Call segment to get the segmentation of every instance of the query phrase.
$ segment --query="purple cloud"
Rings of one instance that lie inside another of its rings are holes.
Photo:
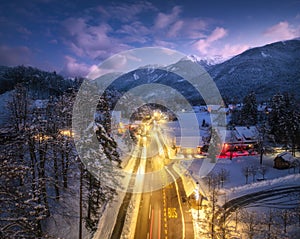
[[[227,35],[227,30],[221,27],[216,27],[211,34],[204,39],[201,39],[194,44],[196,48],[201,54],[206,55],[207,55],[210,47],[213,43],[223,38]]]
[[[76,19],[74,18],[69,18],[63,22],[63,26],[66,31],[65,41],[75,54],[79,56],[86,56],[92,59],[100,58],[105,58],[116,52],[130,48],[127,44],[123,44],[121,40],[114,37],[110,35],[113,30],[108,23],[101,23],[98,25],[92,25],[88,24],[88,20],[83,18]]]
[[[66,76],[71,77],[86,76],[89,72],[91,70],[91,66],[87,66],[89,65],[83,63],[79,63],[76,59],[70,56],[65,56],[65,62],[63,68],[60,73]]]
[[[264,36],[269,39],[270,39],[270,42],[286,40],[292,39],[300,36],[300,29],[297,29],[291,25],[286,21],[283,21],[269,28],[264,32]]]
[[[179,15],[180,14],[182,10],[181,7],[177,6],[176,6],[174,8],[173,6],[172,12],[169,14],[167,14],[160,12],[157,17],[155,21],[154,28],[155,29],[163,29],[170,26],[173,23],[178,19]]]

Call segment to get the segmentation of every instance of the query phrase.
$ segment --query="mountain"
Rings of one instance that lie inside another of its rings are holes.
[[[300,101],[300,39],[278,42],[250,49],[226,61],[221,58],[207,58],[205,59],[192,55],[185,57],[176,63],[166,67],[149,66],[145,66],[125,74],[118,73],[108,74],[96,80],[98,85],[112,78],[118,78],[112,83],[111,87],[125,93],[136,87],[145,85],[150,83],[167,85],[169,88],[159,89],[159,87],[138,88],[137,91],[146,98],[159,98],[166,101],[170,98],[179,93],[192,104],[204,103],[198,92],[194,90],[192,86],[180,76],[172,72],[179,72],[181,76],[186,76],[195,74],[193,64],[198,64],[202,66],[202,71],[206,70],[215,82],[220,92],[224,99],[240,101],[252,90],[256,93],[258,101],[266,101],[275,94],[279,92],[288,92],[294,94],[297,101]],[[70,88],[79,87],[80,81],[65,79],[54,72],[51,73],[42,71],[35,68],[21,66],[12,68],[0,66],[0,94],[13,90],[15,85],[20,83],[26,86],[34,98],[46,98],[50,95],[57,95],[62,94]],[[179,104],[183,100],[177,97],[173,104]],[[204,89],[208,86],[203,82],[199,82],[200,87]]]
[[[156,69],[155,67],[147,66],[122,75],[111,85],[119,91],[125,92],[140,85],[152,83],[164,84],[173,88],[179,92],[188,100],[193,104],[204,103],[199,95],[188,82],[184,81],[182,77],[172,72],[180,72],[180,75],[194,74],[192,64],[200,64],[210,75],[216,84],[223,98],[227,101],[242,101],[244,97],[252,91],[256,93],[257,101],[266,101],[275,94],[279,92],[283,93],[286,92],[292,93],[299,102],[300,98],[300,40],[295,39],[287,41],[273,43],[260,47],[250,49],[226,61],[216,64],[215,61],[207,61],[207,59],[202,59],[192,55],[185,57],[176,63],[164,68]],[[144,92],[142,88],[140,94],[148,94],[152,97],[158,96],[158,98],[166,99],[167,97],[171,97],[174,92],[170,92],[158,91],[158,93],[150,92]],[[207,86],[199,81],[202,88]]]
[[[109,89],[114,89],[120,92],[128,92],[134,89],[135,94],[139,96],[144,99],[149,100],[151,99],[155,101],[158,99],[165,102],[173,98],[179,104],[180,99],[175,95],[178,95],[178,92],[182,94],[184,98],[188,100],[193,104],[199,104],[199,100],[201,97],[191,86],[191,85],[180,76],[163,68],[154,68],[150,66],[145,67],[137,69],[128,73],[124,74],[119,77],[110,85]],[[178,63],[176,66],[175,64],[170,67],[178,67]],[[168,87],[169,88],[163,88],[162,84]],[[98,79],[97,83],[103,79]],[[105,80],[106,76],[102,78]]]
[[[208,70],[212,68],[213,66],[221,63],[225,61],[225,59],[221,56],[217,56],[219,55],[212,57],[201,57],[194,55],[189,55],[181,59],[181,61],[191,61],[195,63],[197,63],[205,69]]]
[[[293,40],[278,42],[266,45],[262,47],[257,47],[246,51],[220,64],[218,64],[209,69],[209,73],[214,80],[220,91],[222,96],[228,99],[236,98],[238,100],[242,100],[245,95],[252,91],[256,93],[258,101],[266,101],[273,95],[279,92],[288,92],[294,94],[297,100],[300,101],[300,40],[298,39]]]

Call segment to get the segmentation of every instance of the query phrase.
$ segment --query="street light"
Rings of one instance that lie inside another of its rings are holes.
[[[196,185],[197,183],[197,190],[198,188],[197,193],[198,208],[198,212],[197,216],[198,220],[199,221],[200,214],[199,216],[200,208],[200,195],[199,190],[200,192],[199,187],[199,183],[197,180]]]

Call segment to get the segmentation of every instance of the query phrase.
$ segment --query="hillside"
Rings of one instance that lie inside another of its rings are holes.
[[[216,65],[209,70],[210,74],[215,81],[223,97],[230,99],[235,97],[240,100],[248,93],[253,90],[257,95],[258,100],[266,100],[277,92],[286,92],[293,93],[298,100],[300,100],[300,46],[300,40],[289,40],[291,41],[278,42],[261,47],[259,47],[248,50],[241,54],[236,56],[231,59],[220,64]]]
[[[275,94],[279,92],[288,92],[295,95],[296,100],[300,101],[300,94],[299,90],[300,86],[300,40],[289,40],[291,41],[278,42],[264,46],[250,49],[224,62],[217,64],[203,60],[194,56],[189,56],[185,57],[176,63],[167,67],[158,69],[150,66],[132,71],[122,75],[113,83],[113,87],[121,91],[125,92],[137,86],[152,83],[157,83],[169,86],[175,89],[193,104],[204,103],[198,93],[181,77],[169,71],[171,69],[175,69],[185,75],[194,69],[190,65],[197,63],[203,67],[208,72],[215,82],[221,94],[226,101],[242,101],[245,96],[252,91],[256,93],[258,101],[266,101]],[[172,95],[172,92],[165,92],[161,91],[156,94],[151,92],[151,97],[160,96],[157,98],[164,99]],[[205,84],[200,87],[205,87]],[[204,83],[199,81],[200,84]]]
[[[21,66],[14,67],[10,67],[0,66],[0,94],[13,90],[17,84],[21,84],[27,88],[31,98],[36,99],[43,99],[47,98],[52,95],[58,95],[62,94],[69,89],[74,87],[78,87],[78,82],[74,80],[70,79],[66,79],[61,76],[55,72],[48,72],[37,69],[37,68]]]
[[[288,41],[278,42],[263,46],[250,49],[226,61],[219,63],[221,59],[210,60],[204,59],[194,56],[188,56],[182,59],[178,62],[165,68],[156,69],[152,66],[141,68],[119,76],[117,80],[111,86],[121,92],[125,92],[137,86],[152,83],[163,84],[173,88],[179,92],[193,104],[204,103],[199,94],[181,77],[169,71],[169,69],[183,69],[185,75],[189,73],[189,63],[197,63],[203,67],[208,72],[215,82],[221,94],[226,101],[241,101],[251,90],[256,93],[258,101],[266,101],[275,94],[279,92],[288,92],[295,95],[296,101],[300,101],[300,61],[300,40],[290,40]],[[50,73],[30,67],[19,66],[14,68],[6,67],[0,67],[0,94],[13,90],[16,84],[20,83],[26,86],[33,98],[46,98],[52,95],[59,95],[71,88],[77,88],[80,84],[80,80],[76,81],[69,79],[65,79],[54,72]],[[162,89],[154,93],[150,92],[149,97],[156,97],[157,94],[162,100],[175,94],[175,91],[166,92]],[[98,79],[99,84],[107,78],[111,78],[109,74]]]

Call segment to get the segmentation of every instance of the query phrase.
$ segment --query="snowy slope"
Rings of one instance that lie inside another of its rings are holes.
[[[215,82],[222,96],[227,99],[236,99],[240,101],[251,91],[255,91],[258,101],[265,101],[278,92],[288,92],[294,94],[297,100],[300,100],[300,93],[298,90],[300,86],[300,40],[291,40],[287,41],[274,43],[261,47],[253,48],[222,63],[223,59],[203,59],[193,55],[187,56],[176,63],[164,68],[158,69],[152,66],[141,68],[120,76],[112,86],[122,91],[127,91],[137,86],[152,83],[160,83],[171,87],[177,90],[187,99],[193,103],[199,102],[199,98],[201,98],[183,78],[170,72],[170,71],[178,71],[178,69],[185,74],[193,70],[190,66],[195,63],[199,64],[208,72]],[[158,92],[158,96],[164,95],[171,96],[165,92]]]
[[[300,40],[292,40],[288,41],[274,43],[261,47],[254,48],[246,51],[240,55],[236,56],[229,60],[215,66],[209,71],[211,76],[215,81],[223,96],[230,98],[236,97],[241,100],[248,93],[253,90],[256,93],[259,100],[266,100],[271,96],[279,92],[289,92],[294,94],[299,101],[300,97],[299,90],[300,84]]]

